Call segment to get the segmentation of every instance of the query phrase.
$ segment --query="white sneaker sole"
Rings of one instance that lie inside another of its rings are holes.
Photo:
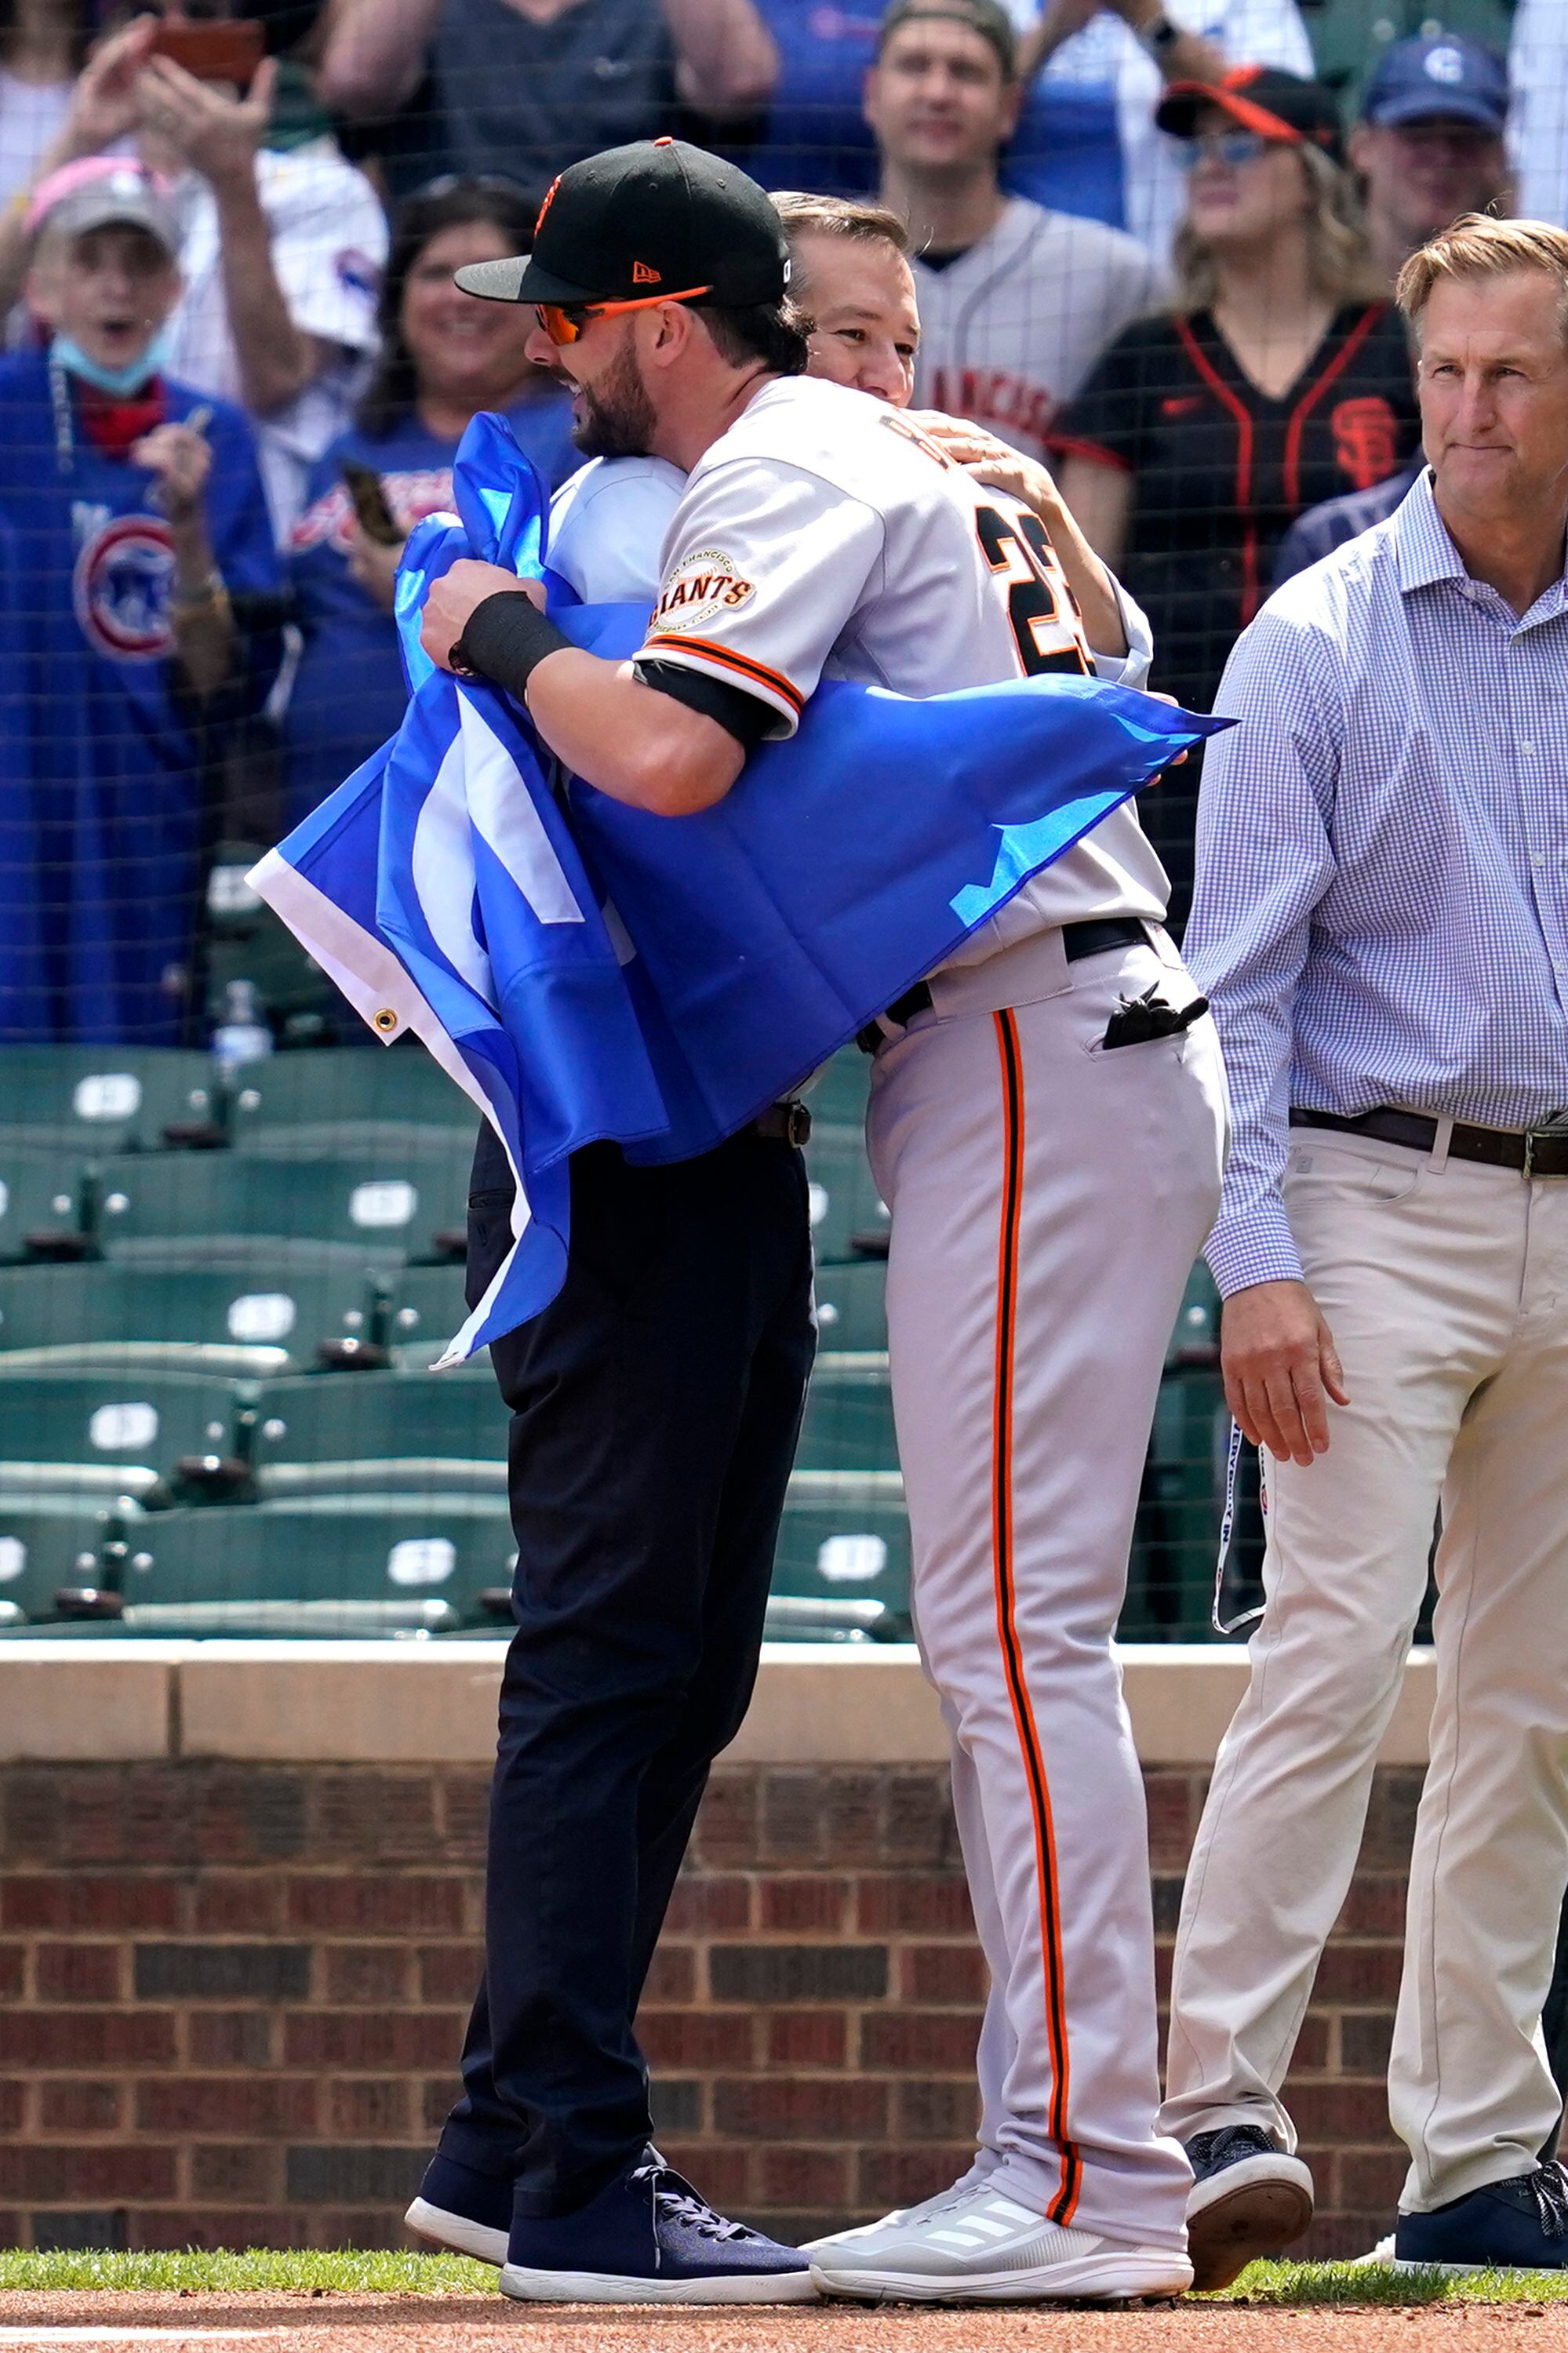
[[[447,2251],[467,2255],[499,2269],[505,2265],[509,2234],[439,2208],[418,2197],[405,2212],[405,2225],[418,2236]]]
[[[1229,2286],[1252,2260],[1277,2257],[1308,2229],[1315,2211],[1312,2178],[1304,2161],[1280,2152],[1246,2158],[1194,2186],[1189,2197],[1186,2219],[1195,2286],[1203,2293]]]
[[[666,2282],[637,2276],[535,2270],[507,2263],[501,2270],[500,2285],[503,2295],[518,2301],[567,2304],[689,2305],[792,2304],[817,2300],[817,2290],[810,2272],[726,2275]]]
[[[883,2301],[993,2303],[1056,2300],[1117,2301],[1171,2297],[1184,2293],[1192,2285],[1192,2266],[1181,2255],[1153,2251],[1086,2256],[1068,2262],[1025,2270],[940,2275],[849,2268],[831,2261],[812,2263],[811,2277],[824,2295]]]

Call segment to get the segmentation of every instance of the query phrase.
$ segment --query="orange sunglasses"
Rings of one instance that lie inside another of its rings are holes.
[[[588,319],[635,311],[668,301],[692,301],[712,292],[711,285],[633,299],[566,306],[536,302],[535,308],[541,327],[554,345],[566,348],[578,340]]]

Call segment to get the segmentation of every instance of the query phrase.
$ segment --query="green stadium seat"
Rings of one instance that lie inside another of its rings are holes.
[[[245,1069],[233,1099],[231,1137],[238,1150],[275,1155],[388,1150],[431,1136],[465,1138],[471,1157],[480,1116],[472,1103],[420,1044],[410,1039],[387,1049],[376,1045],[281,1053]]]
[[[809,1387],[802,1430],[796,1459],[801,1470],[848,1471],[896,1471],[898,1466],[886,1356],[880,1351],[858,1353],[833,1352],[819,1354]]]
[[[388,1278],[390,1311],[387,1336],[397,1354],[397,1361],[414,1369],[427,1369],[460,1329],[468,1314],[464,1294],[464,1268],[459,1264],[399,1268]]]
[[[1214,1282],[1204,1261],[1198,1261],[1192,1270],[1166,1351],[1166,1366],[1211,1366],[1217,1361],[1221,1303]]]
[[[1218,1372],[1211,1365],[1175,1365],[1162,1376],[1136,1522],[1128,1598],[1119,1630],[1123,1640],[1198,1641],[1211,1638],[1210,1612],[1223,1501],[1224,1447],[1231,1423]]]
[[[277,1486],[268,1476],[290,1466],[353,1466],[418,1459],[433,1465],[504,1464],[510,1420],[486,1359],[439,1374],[406,1371],[326,1373],[265,1382],[257,1396],[255,1461],[270,1493]]]
[[[269,1501],[225,1511],[168,1512],[149,1515],[135,1525],[123,1588],[128,1607],[188,1609],[193,1605],[440,1602],[462,1618],[483,1623],[481,1594],[509,1588],[515,1548],[504,1496],[450,1494],[426,1497],[372,1492],[358,1495]]]
[[[815,1285],[820,1348],[835,1352],[886,1351],[887,1340],[885,1301],[885,1266],[878,1261],[855,1264],[818,1266]]]
[[[869,1086],[870,1059],[853,1045],[840,1050],[821,1070],[802,1091],[815,1124],[863,1129]]]
[[[895,1472],[842,1472],[800,1470],[790,1480],[775,1565],[773,1590],[776,1595],[820,1598],[828,1596],[885,1602],[900,1627],[907,1622],[909,1586],[909,1542],[901,1481]]]
[[[101,1575],[102,1547],[110,1529],[139,1523],[140,1516],[126,1498],[107,1498],[98,1505],[70,1490],[55,1494],[0,1485],[0,1601],[15,1604],[29,1622],[55,1614],[55,1595],[63,1587],[94,1586]]]
[[[203,1245],[274,1243],[288,1247],[311,1246],[300,1266],[320,1261],[322,1245],[335,1244],[344,1261],[391,1267],[430,1250],[438,1233],[461,1230],[465,1218],[471,1145],[461,1136],[433,1136],[425,1149],[404,1142],[386,1154],[280,1159],[234,1152],[122,1156],[102,1166],[98,1216],[104,1249],[111,1257],[186,1264],[213,1253]]]
[[[806,1148],[813,1249],[819,1266],[853,1262],[860,1253],[853,1247],[857,1237],[867,1236],[883,1241],[888,1230],[888,1214],[879,1198],[866,1157],[863,1138],[857,1128],[822,1124],[816,1126]]]
[[[69,1145],[52,1149],[20,1147],[0,1134],[0,1261],[20,1261],[27,1258],[27,1236],[37,1233],[74,1233],[80,1228],[82,1165]]]
[[[230,1271],[112,1263],[0,1270],[0,1364],[12,1351],[46,1352],[62,1369],[66,1358],[179,1369],[180,1365],[260,1376],[312,1366],[322,1340],[370,1337],[375,1319],[372,1289],[361,1266],[304,1274],[270,1265]]]
[[[205,1052],[73,1046],[0,1048],[0,1134],[7,1143],[48,1148],[64,1145],[86,1154],[160,1147],[164,1125],[210,1120],[217,1099],[215,1065]]]
[[[167,1473],[182,1457],[232,1453],[238,1390],[235,1383],[196,1373],[110,1366],[41,1370],[25,1363],[20,1367],[0,1357],[0,1459],[14,1464],[113,1464]]]

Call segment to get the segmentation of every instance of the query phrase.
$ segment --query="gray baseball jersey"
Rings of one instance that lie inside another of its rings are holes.
[[[1013,199],[988,236],[940,269],[914,261],[922,335],[916,371],[916,403],[975,420],[1028,455],[1044,456],[1050,419],[1078,387],[1099,353],[1133,319],[1160,307],[1164,288],[1160,273],[1143,247],[1118,230]]]
[[[918,698],[1057,668],[1092,671],[1071,597],[1043,527],[1014,502],[981,487],[895,411],[862,394],[810,378],[773,381],[694,466],[664,539],[662,591],[643,652],[745,688],[775,713],[774,734],[788,734],[823,675],[850,679]],[[964,947],[961,961],[977,961],[1037,930],[1114,913],[1162,920],[1169,885],[1128,804],[1022,891]]]

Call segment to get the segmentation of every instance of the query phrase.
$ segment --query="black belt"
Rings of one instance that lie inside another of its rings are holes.
[[[1518,1170],[1527,1177],[1568,1176],[1568,1129],[1504,1131],[1455,1123],[1446,1146],[1450,1157]],[[1389,1109],[1376,1109],[1357,1116],[1342,1116],[1318,1110],[1292,1108],[1288,1115],[1290,1126],[1323,1129],[1369,1135],[1429,1154],[1436,1143],[1439,1123],[1435,1117]]]
[[[1148,943],[1150,927],[1141,920],[1131,918],[1107,918],[1068,924],[1060,928],[1065,961],[1072,963],[1121,947]],[[882,1018],[905,1028],[917,1014],[931,1008],[934,999],[928,983],[922,980],[892,1002]],[[863,1050],[873,1055],[885,1040],[884,1031],[874,1021],[858,1033],[856,1041]]]
[[[811,1116],[807,1105],[795,1098],[773,1103],[754,1120],[747,1132],[769,1140],[779,1140],[798,1148],[809,1140],[811,1131]]]

